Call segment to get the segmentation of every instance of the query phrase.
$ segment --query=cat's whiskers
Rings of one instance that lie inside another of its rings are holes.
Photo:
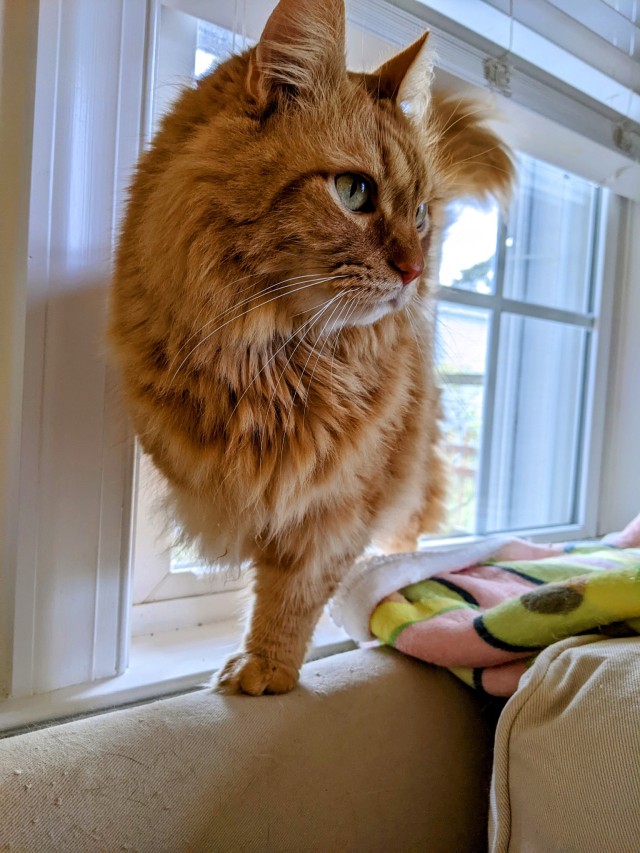
[[[311,324],[304,333],[299,341],[293,349],[286,361],[284,366],[275,383],[273,391],[269,400],[267,408],[270,409],[272,405],[280,383],[298,348],[302,345],[311,327]],[[340,293],[321,308],[314,318],[317,321],[336,299],[345,294]],[[283,417],[283,438],[286,433],[286,422]],[[261,456],[262,458],[263,443],[261,438]]]
[[[268,290],[290,282],[298,282],[303,283],[303,280],[317,277],[323,273],[314,273],[300,274],[279,281],[267,286],[264,290]],[[268,277],[269,273],[263,271],[254,273],[236,280],[229,282],[218,289],[216,293],[224,293],[241,281],[250,278]],[[208,326],[230,309],[226,309],[214,317],[209,319],[198,331],[194,332],[183,346],[184,347],[188,341],[199,334]],[[236,297],[255,287],[255,282],[253,282],[237,291]],[[207,310],[205,305],[203,310]]]
[[[319,360],[328,340],[328,335],[324,338],[324,331],[333,318],[335,312],[335,308],[331,315],[327,320],[320,336],[318,336],[318,343],[322,337],[323,341],[321,348],[317,353],[316,359],[314,363],[314,367],[307,386],[309,388],[311,387],[315,373]],[[300,381],[301,381],[311,357],[316,350],[314,345],[301,374]],[[305,405],[304,409],[306,414],[306,404],[308,400],[305,398]],[[339,333],[339,328],[335,328],[336,333]],[[351,291],[347,291],[344,295],[348,295]],[[353,302],[349,304],[352,308],[354,304]],[[347,306],[336,306],[340,308]]]
[[[225,428],[228,428],[232,418],[246,394],[262,373],[277,356],[302,330],[306,326],[312,325],[320,316],[326,307],[336,301],[342,294],[338,294],[330,299],[327,303],[323,304],[319,310],[315,312],[311,318],[302,323],[270,357],[260,369],[251,381],[247,386],[238,400],[227,421]],[[303,314],[308,312],[299,312]]]
[[[313,325],[322,315],[328,308],[333,299],[320,307],[314,314],[312,318],[313,322],[308,325],[300,340],[287,360],[275,384],[266,409],[270,410],[280,382],[298,347],[302,344]],[[264,438],[267,431],[266,423],[264,424],[260,434],[259,468],[261,471],[264,451]],[[283,420],[283,431],[285,425]],[[338,297],[343,294],[337,294]]]
[[[198,336],[205,328],[230,309],[225,310],[209,320],[196,331],[192,333],[180,347],[172,359],[169,365],[169,370],[181,352],[193,338]],[[225,284],[217,289],[216,294],[224,293],[239,283],[250,278],[266,277],[269,273],[262,271],[246,275]],[[305,278],[311,278],[318,275],[318,273],[312,273],[308,274],[300,274],[289,279],[285,279],[275,283],[272,287],[276,287],[281,284],[291,281],[291,282]],[[197,313],[196,320],[198,323],[203,314],[207,312],[208,307],[205,303]],[[238,296],[246,292],[255,286],[255,281],[239,290],[237,294]],[[285,270],[279,270],[277,271],[272,271],[271,274],[285,272]]]
[[[325,282],[345,277],[347,276],[330,276],[330,277],[319,279],[303,285],[286,285],[285,290],[274,297],[264,301],[257,305],[233,317],[222,324],[208,334],[193,347],[180,364],[169,380],[169,384],[172,384],[180,371],[185,364],[197,349],[203,345],[215,334],[227,326],[254,311],[264,307],[266,305],[286,296]],[[233,310],[254,300],[259,298],[260,294],[254,296],[224,313],[228,313]]]
[[[329,303],[326,303],[319,308],[310,319],[309,324],[309,328],[312,323],[320,317]],[[232,472],[232,469],[230,469],[220,483],[216,493],[216,498],[218,498],[227,480],[230,476]],[[261,433],[261,438],[259,460],[259,469],[261,470],[262,466],[263,448],[264,428]],[[303,323],[296,331],[292,337],[299,333],[306,323]],[[226,426],[228,427],[232,417],[233,411],[232,414],[227,422]],[[273,394],[270,400],[269,407],[273,399]],[[333,297],[332,301],[338,297]],[[244,395],[248,389],[248,387],[243,394]],[[236,408],[238,404],[239,406],[240,401],[239,399]],[[267,366],[266,363],[262,369]],[[306,331],[304,334],[306,335]],[[277,389],[277,383],[276,386]]]
[[[312,345],[310,352],[300,374],[296,388],[291,396],[291,400],[282,423],[286,424],[292,411],[298,391],[308,364],[315,350],[316,345],[324,335],[326,329],[336,311],[340,308],[340,304],[336,304],[325,322],[323,327],[316,340]],[[280,465],[282,465],[286,435],[286,430],[283,428],[283,432],[280,451]],[[308,391],[311,386],[313,377],[312,376],[307,386],[307,393],[305,397],[303,411],[303,424],[308,400]],[[354,289],[353,288],[337,295],[339,297],[348,296]],[[295,348],[285,366],[286,368],[295,353]],[[276,384],[276,389],[284,373],[284,369]],[[322,348],[324,347],[329,337],[325,337]],[[304,335],[298,345],[302,343]]]
[[[347,307],[344,314],[339,318],[340,326],[337,331],[332,351],[330,370],[330,390],[332,402],[334,402],[333,389],[333,374],[334,364],[340,333],[346,326],[349,320],[356,308],[356,303],[351,302]]]
[[[418,348],[420,352],[424,355],[425,351],[419,337],[418,331],[415,325],[413,312],[415,305],[411,304],[407,307],[406,312],[407,318],[415,341]]]
[[[335,356],[335,352],[344,320],[354,312],[357,303],[352,301],[340,307],[340,311],[336,319],[335,330],[335,339],[333,347],[333,356]],[[313,370],[308,383],[308,387],[311,387],[320,358],[329,337],[326,337],[321,348],[317,355]],[[303,425],[305,420],[308,406],[308,395],[304,402],[303,415]],[[333,375],[332,371],[330,375],[331,383],[330,387],[333,400]],[[331,371],[333,368],[333,362],[331,362]]]
[[[196,337],[202,334],[205,329],[226,315],[266,293],[272,293],[284,286],[288,285],[293,287],[300,283],[306,283],[303,279],[316,278],[321,274],[315,273],[313,274],[303,274],[279,281],[267,287],[260,293],[256,293],[249,297],[223,310],[203,324],[196,332],[192,333],[176,352],[169,365],[169,369],[171,368],[180,354],[190,342]],[[243,279],[239,279],[234,282],[231,282],[221,288],[220,293],[224,291]],[[254,282],[238,292],[239,295],[254,287]],[[206,305],[199,313],[199,317],[206,308]],[[251,274],[257,276],[264,275],[264,273]]]
[[[325,338],[325,331],[333,319],[338,310],[338,317],[346,306],[337,304],[325,322],[323,327],[312,347],[305,363],[303,367],[297,384],[292,397],[289,412],[293,406],[301,383],[310,360],[315,351],[316,345],[323,338],[323,344],[320,353],[328,341],[328,334]],[[354,291],[354,287],[338,295],[346,297]],[[307,385],[307,390],[312,386],[313,374]],[[304,411],[306,412],[306,408],[308,401],[308,393],[305,397]],[[317,358],[315,363],[317,366]]]

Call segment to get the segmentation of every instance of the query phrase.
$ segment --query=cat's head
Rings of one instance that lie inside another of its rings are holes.
[[[280,0],[249,60],[245,89],[250,107],[263,123],[266,140],[280,135],[280,156],[270,167],[272,208],[265,226],[277,237],[273,258],[288,274],[303,273],[315,284],[296,290],[289,300],[298,311],[317,311],[328,326],[369,323],[406,305],[416,293],[423,272],[432,228],[430,204],[439,191],[437,176],[429,167],[424,121],[429,95],[431,66],[424,47],[426,35],[373,76],[348,74],[345,64],[345,21],[343,0]]]
[[[371,323],[405,307],[422,294],[433,271],[431,254],[445,204],[453,195],[494,193],[507,189],[512,171],[510,157],[501,142],[484,126],[481,112],[467,103],[430,96],[432,69],[428,55],[426,34],[371,74],[349,73],[345,65],[345,16],[343,0],[280,0],[268,21],[260,40],[247,56],[213,72],[220,91],[233,93],[190,149],[189,175],[210,170],[210,178],[204,181],[207,208],[197,221],[204,224],[199,245],[203,254],[212,254],[205,267],[223,270],[227,281],[244,281],[226,292],[244,306],[257,286],[265,296],[265,311],[322,325],[323,329]],[[185,219],[189,205],[204,195],[200,184],[185,206]],[[228,86],[237,68],[241,77]]]

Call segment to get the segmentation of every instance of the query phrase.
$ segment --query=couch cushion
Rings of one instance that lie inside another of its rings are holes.
[[[479,700],[450,674],[407,659],[388,649],[353,651],[305,665],[301,685],[288,696],[226,697],[203,691],[0,740],[0,850],[47,851],[148,851],[154,853],[261,851],[417,851],[459,853],[485,850],[492,732],[479,710]]]
[[[591,636],[562,641],[546,649],[523,678],[519,690],[508,703],[498,723],[491,797],[490,848],[494,853],[614,853],[636,853],[640,847],[640,638],[608,639]]]

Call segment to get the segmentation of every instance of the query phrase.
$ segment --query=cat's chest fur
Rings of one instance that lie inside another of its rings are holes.
[[[162,440],[150,447],[160,467],[170,467],[169,474],[200,490],[218,486],[218,468],[210,463],[215,457],[232,463],[259,478],[265,491],[276,491],[285,479],[309,486],[340,476],[340,466],[347,452],[366,468],[373,457],[379,465],[392,448],[394,435],[403,429],[404,420],[416,404],[416,397],[429,379],[419,350],[402,317],[395,317],[375,328],[353,328],[338,336],[310,342],[296,339],[285,347],[276,339],[269,347],[238,349],[211,348],[207,363],[181,376],[179,388],[163,391],[160,381],[155,396],[144,390],[148,400],[155,399],[155,410],[147,423],[147,434],[162,433]]]

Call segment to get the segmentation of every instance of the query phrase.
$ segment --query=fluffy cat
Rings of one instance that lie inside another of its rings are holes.
[[[513,175],[509,151],[484,124],[485,114],[472,102],[430,93],[431,69],[425,50],[426,35],[370,75],[346,72],[343,0],[280,0],[255,48],[230,59],[181,96],[140,162],[132,185],[117,254],[111,304],[110,338],[121,369],[129,412],[141,443],[169,483],[175,511],[186,533],[210,563],[253,562],[255,574],[254,604],[241,651],[229,660],[218,679],[221,688],[255,694],[288,692],[295,684],[315,622],[344,573],[372,539],[394,549],[413,549],[418,533],[434,529],[442,518],[445,477],[438,449],[440,405],[433,369],[433,272],[445,204],[456,196],[506,195]]]

